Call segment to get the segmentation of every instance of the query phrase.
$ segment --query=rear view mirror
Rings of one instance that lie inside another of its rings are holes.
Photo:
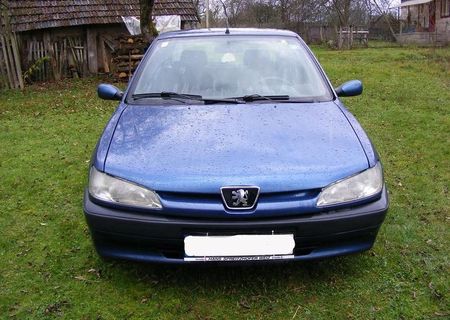
[[[335,90],[338,96],[341,97],[347,97],[360,95],[363,91],[363,86],[361,81],[357,80],[353,80],[346,82],[337,88]]]
[[[100,84],[97,89],[98,97],[105,100],[116,100],[120,101],[121,100],[123,96],[123,92],[121,90],[114,86],[110,84]]]

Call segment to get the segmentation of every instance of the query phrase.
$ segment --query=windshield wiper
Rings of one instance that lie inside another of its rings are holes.
[[[150,98],[154,98],[171,99],[179,101],[184,102],[184,101],[180,99],[189,100],[194,100],[204,102],[205,104],[226,103],[231,103],[238,104],[242,102],[234,98],[217,99],[211,98],[202,98],[202,95],[185,94],[173,92],[161,92],[159,93],[147,93],[133,94],[132,97],[135,100]]]
[[[239,99],[244,101],[247,102],[259,101],[264,100],[272,101],[289,100],[290,97],[287,95],[268,95],[266,96],[258,94],[250,94],[252,95],[247,95],[240,97],[235,97],[231,99]]]
[[[290,99],[286,101],[281,101],[279,102],[292,103],[315,103],[320,102],[319,100],[308,98],[293,98],[295,99]]]
[[[149,98],[159,98],[174,99],[172,98],[180,99],[195,100],[202,101],[202,96],[198,95],[186,94],[182,94],[174,92],[163,92],[165,91],[158,93],[147,93],[133,94],[132,97],[135,100],[137,100]]]
[[[318,102],[318,100],[317,99],[309,98],[291,98],[290,96],[286,95],[268,95],[266,96],[257,94],[253,94],[251,95],[247,95],[240,97],[235,97],[232,99],[238,99],[246,102],[261,101],[263,100],[268,101],[273,101],[279,103],[311,103]]]
[[[224,103],[239,104],[246,103],[244,102],[234,98],[205,98],[203,100],[205,104],[209,104]]]

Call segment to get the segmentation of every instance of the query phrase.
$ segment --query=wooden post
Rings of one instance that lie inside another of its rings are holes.
[[[351,24],[348,28],[347,39],[347,43],[348,49],[351,49],[352,48],[352,44],[353,28]]]
[[[354,31],[355,29],[353,25],[351,26],[350,27],[350,48],[353,48],[354,35]]]
[[[97,43],[97,33],[88,26],[87,29],[87,47],[88,69],[91,74],[97,74],[98,72],[98,63],[97,58],[98,60]]]
[[[342,49],[343,43],[343,29],[341,25],[339,28],[338,48],[338,49]]]

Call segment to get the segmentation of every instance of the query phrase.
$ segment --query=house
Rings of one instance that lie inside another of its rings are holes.
[[[401,21],[400,32],[397,36],[397,40],[401,43],[412,43],[422,45],[444,45],[450,43],[450,0],[412,0],[402,1],[400,5],[394,7],[398,8]]]
[[[70,72],[70,68],[78,68],[77,74],[95,74],[100,71],[109,70],[109,63],[111,59],[111,53],[118,45],[118,35],[128,33],[121,16],[139,16],[140,12],[139,0],[35,0],[2,0],[2,3],[6,3],[9,17],[9,29],[17,36],[21,60],[24,70],[46,57],[50,59],[44,63],[52,69],[41,74],[42,81],[48,78],[58,79]],[[192,0],[156,0],[153,11],[153,16],[179,15],[181,22],[181,29],[195,28],[199,20],[197,11]],[[4,20],[0,25],[5,26]]]

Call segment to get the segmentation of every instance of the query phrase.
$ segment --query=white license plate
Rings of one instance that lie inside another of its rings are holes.
[[[222,236],[188,236],[184,238],[185,254],[184,261],[235,261],[258,260],[270,260],[289,259],[293,258],[293,252],[295,243],[293,234],[273,234],[271,235],[244,235]]]

